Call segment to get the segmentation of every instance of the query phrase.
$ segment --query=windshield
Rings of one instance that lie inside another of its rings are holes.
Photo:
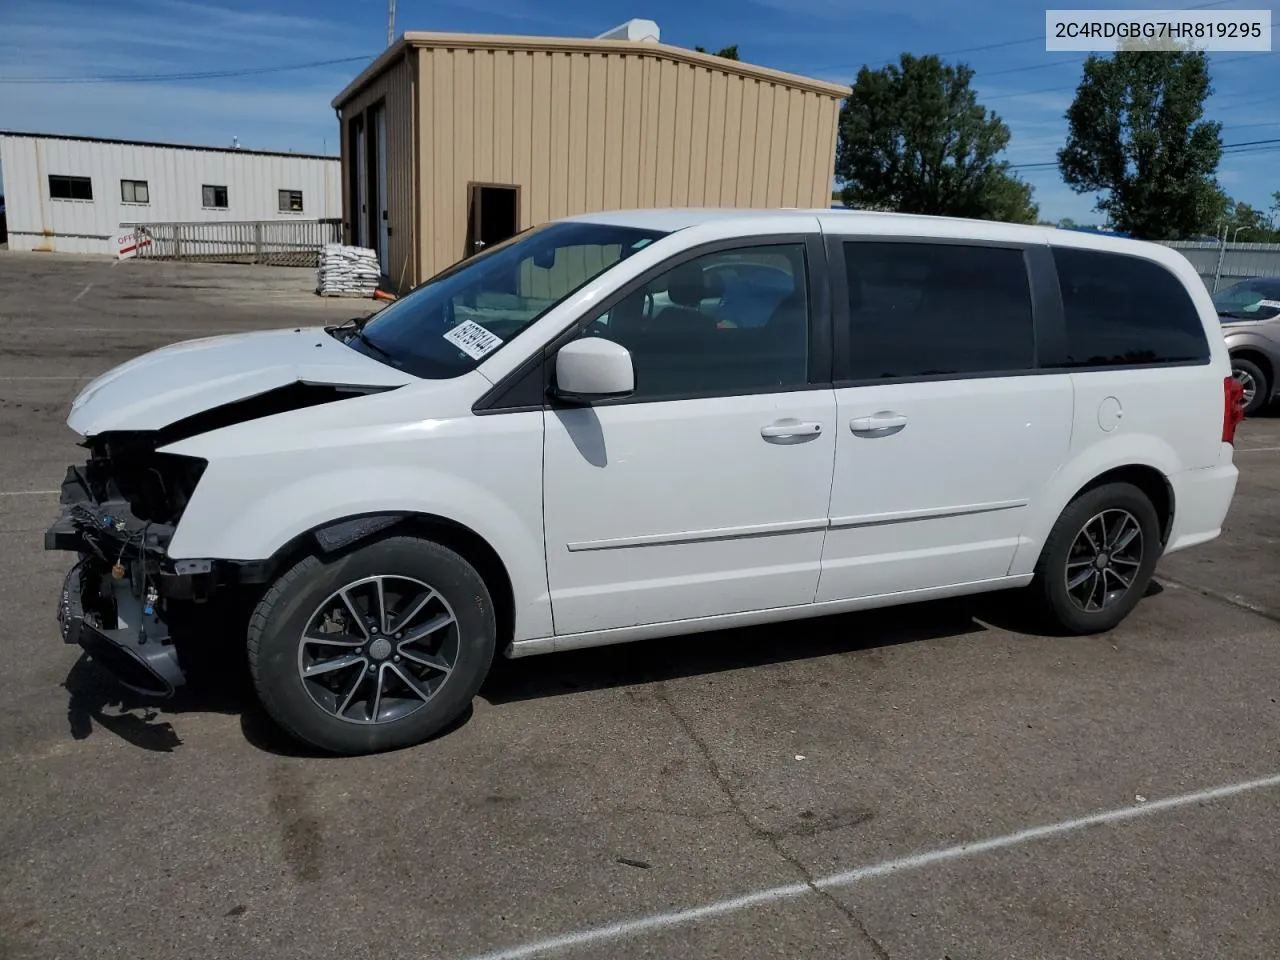
[[[426,380],[451,378],[466,373],[587,282],[666,233],[597,223],[559,222],[526,231],[476,256],[460,262],[377,313],[359,331],[338,331],[349,347]]]
[[[1213,301],[1219,316],[1225,319],[1254,320],[1265,320],[1280,316],[1280,279],[1254,279],[1236,283],[1213,295]]]

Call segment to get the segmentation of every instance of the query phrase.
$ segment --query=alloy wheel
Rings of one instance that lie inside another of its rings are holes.
[[[1232,373],[1233,378],[1241,385],[1243,397],[1243,406],[1247,406],[1252,403],[1257,392],[1258,387],[1256,379],[1252,374],[1245,370],[1237,368],[1233,368]]]
[[[1113,605],[1128,592],[1141,566],[1144,546],[1141,526],[1131,512],[1114,507],[1098,513],[1085,523],[1073,542],[1065,566],[1066,591],[1073,604],[1086,613],[1096,613]]]
[[[459,651],[458,621],[444,598],[426,583],[403,576],[373,576],[350,583],[331,594],[313,613],[303,631],[298,648],[298,673],[311,700],[328,714],[346,722],[362,724],[390,723],[405,718],[430,702],[449,679],[457,663]]]

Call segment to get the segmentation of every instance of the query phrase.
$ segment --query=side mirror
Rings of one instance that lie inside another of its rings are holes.
[[[556,357],[554,397],[565,402],[587,405],[594,401],[626,396],[634,391],[634,370],[629,350],[614,342],[603,338],[589,337],[574,340],[559,350]]]

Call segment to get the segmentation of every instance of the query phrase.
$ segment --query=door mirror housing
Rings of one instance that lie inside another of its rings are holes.
[[[635,388],[634,369],[630,352],[624,347],[610,340],[596,337],[587,337],[572,341],[557,351],[553,395],[556,399],[585,406],[595,401],[628,396]]]

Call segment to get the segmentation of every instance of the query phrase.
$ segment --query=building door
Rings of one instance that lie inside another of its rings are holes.
[[[464,256],[471,256],[512,236],[519,232],[519,187],[510,185],[470,184],[469,189],[469,214],[467,240]]]
[[[354,121],[355,192],[355,205],[353,216],[355,227],[355,245],[368,248],[369,244],[368,218],[369,200],[367,168],[367,146],[365,128],[362,118]]]
[[[370,231],[376,238],[376,249],[381,270],[384,275],[389,275],[389,225],[387,207],[387,153],[386,148],[387,138],[385,105],[380,104],[372,109],[374,136],[372,143],[374,155],[371,167],[373,182],[370,192],[375,201]]]

